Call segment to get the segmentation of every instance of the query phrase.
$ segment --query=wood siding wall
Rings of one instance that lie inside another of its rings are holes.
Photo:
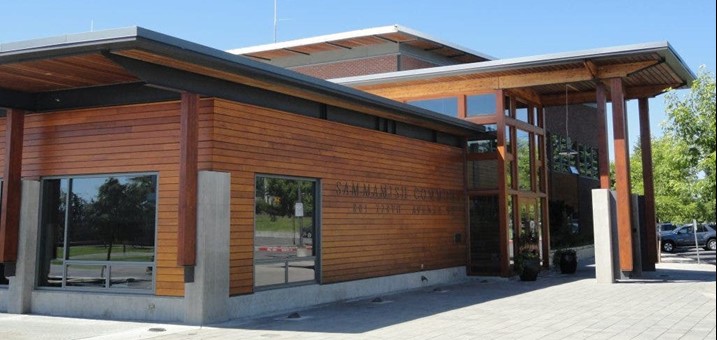
[[[220,100],[215,100],[213,170],[230,172],[232,181],[231,208],[231,295],[253,292],[253,247],[255,174],[268,174],[315,178],[321,180],[321,242],[322,284],[417,271],[423,266],[425,270],[466,265],[465,230],[466,218],[463,197],[463,158],[462,149],[277,111]],[[337,184],[386,185],[406,191],[405,197],[399,195],[383,198],[348,194],[337,190]],[[457,200],[428,198],[432,188],[458,194]],[[457,243],[453,235],[461,233],[463,238]],[[355,207],[366,208],[359,213]]]
[[[177,219],[179,183],[179,113],[180,107],[178,102],[149,104],[26,115],[22,175],[23,179],[38,179],[49,176],[88,175],[120,173],[157,172],[159,176],[156,257],[156,295],[184,296],[183,268],[176,266]],[[200,103],[200,139],[199,168],[209,168],[211,120],[211,101],[205,100]],[[0,118],[0,152],[4,152],[5,118]],[[0,156],[0,168],[4,161]]]

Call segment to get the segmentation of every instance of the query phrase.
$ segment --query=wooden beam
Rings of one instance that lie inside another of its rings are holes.
[[[628,272],[633,271],[632,232],[631,186],[630,179],[629,152],[629,144],[625,102],[622,79],[615,78],[610,80],[612,98],[613,128],[615,158],[616,196],[618,246],[619,252],[620,270]]]
[[[179,196],[178,219],[177,264],[181,266],[194,266],[196,262],[196,235],[197,213],[198,141],[198,129],[199,95],[191,93],[183,92],[181,96],[180,123],[180,151]]]
[[[628,99],[650,98],[664,93],[666,89],[671,88],[680,87],[682,84],[666,84],[664,85],[653,85],[628,88],[624,89],[624,98],[630,100]],[[596,102],[596,91],[583,91],[581,92],[570,92],[568,100],[569,104],[574,104],[591,103]],[[565,93],[557,93],[555,94],[544,95],[540,96],[540,102],[545,106],[558,106],[565,105]],[[607,102],[611,100],[609,92],[606,92],[606,96]]]
[[[16,109],[8,109],[6,113],[5,147],[3,181],[0,221],[0,263],[15,263],[17,260],[18,242],[18,236],[20,219],[21,197],[21,181],[23,142],[24,134],[24,121],[25,111]]]
[[[499,87],[505,89],[510,88],[557,84],[586,81],[597,79],[623,78],[634,72],[641,70],[659,63],[659,61],[645,61],[639,62],[599,66],[593,76],[592,70],[587,67],[583,67],[559,70],[508,75],[499,77]]]
[[[598,71],[597,78],[599,79],[622,78],[627,77],[635,72],[640,71],[655,65],[659,64],[661,61],[652,60],[654,61],[645,61],[629,63],[609,65],[602,66],[598,67]]]
[[[590,60],[585,60],[583,63],[584,67],[588,70],[593,77],[593,78],[597,78],[598,76],[598,67]]]
[[[641,98],[638,100],[639,110],[640,134],[643,179],[644,189],[644,222],[646,227],[645,242],[641,247],[646,247],[648,258],[643,261],[643,270],[654,271],[656,262],[658,262],[657,254],[657,250],[659,246],[656,239],[656,222],[655,201],[652,152],[651,147],[651,137],[649,113],[649,105],[648,98]]]
[[[609,153],[608,136],[606,111],[607,99],[606,88],[604,84],[599,81],[596,85],[597,123],[598,141],[598,164],[600,183],[600,189],[610,189],[609,166]]]

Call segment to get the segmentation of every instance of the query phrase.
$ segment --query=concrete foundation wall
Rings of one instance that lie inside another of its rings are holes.
[[[390,293],[430,286],[462,282],[468,279],[464,266],[451,268],[389,276],[324,285],[310,285],[264,291],[260,291],[250,295],[245,295],[229,298],[229,317],[234,318],[243,318],[253,316],[279,313],[324,304],[360,298],[365,298]],[[425,277],[427,281],[421,278]]]
[[[41,314],[74,317],[111,319],[122,320],[135,320],[165,322],[183,322],[184,314],[184,307],[183,298],[167,297],[160,297],[148,295],[111,294],[80,292],[37,290],[32,292],[32,307],[30,312],[34,314]]]

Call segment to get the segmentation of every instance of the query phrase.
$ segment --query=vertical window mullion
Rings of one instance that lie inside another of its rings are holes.
[[[71,198],[72,186],[73,182],[71,178],[68,178],[68,189],[65,198],[65,215],[63,235],[63,252],[62,265],[63,267],[62,276],[63,274],[61,287],[66,288],[67,272],[67,266],[66,261],[69,257],[68,238],[69,237],[68,233],[70,218],[69,219],[71,208]]]

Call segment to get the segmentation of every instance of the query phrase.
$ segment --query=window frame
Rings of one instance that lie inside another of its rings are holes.
[[[155,176],[155,204],[153,261],[149,262],[119,261],[95,261],[71,260],[65,259],[67,255],[67,221],[69,214],[69,208],[65,213],[65,225],[64,232],[61,286],[57,287],[40,285],[40,274],[42,270],[43,261],[41,252],[44,247],[43,238],[44,231],[42,218],[40,219],[37,237],[37,259],[36,264],[37,274],[34,280],[34,288],[40,290],[106,293],[115,293],[145,295],[155,295],[157,286],[157,265],[159,214],[160,190],[160,172],[132,172],[66,175],[40,177],[40,187],[47,180],[66,180],[96,178],[127,177]],[[118,267],[139,266],[152,268],[152,281],[149,289],[112,288],[111,274],[113,265]],[[100,287],[85,286],[85,287],[67,286],[67,268],[71,265],[106,265],[107,275],[104,286]],[[44,210],[44,190],[41,189],[39,211],[40,215]]]
[[[263,291],[308,285],[321,284],[322,270],[321,262],[322,218],[322,200],[321,179],[308,177],[294,176],[277,174],[255,173],[253,178],[254,190],[254,202],[252,218],[253,220],[253,234],[252,241],[255,246],[257,222],[256,213],[257,193],[256,182],[259,177],[265,178],[284,179],[299,181],[306,181],[314,183],[314,233],[313,237],[314,239],[315,255],[300,258],[300,260],[314,259],[314,280],[287,282],[285,277],[284,283],[271,284],[259,286],[256,285],[257,271],[257,264],[280,263],[283,261],[277,261],[257,260],[255,254],[256,250],[252,249],[252,288],[254,292]],[[291,261],[284,261],[288,265]]]

